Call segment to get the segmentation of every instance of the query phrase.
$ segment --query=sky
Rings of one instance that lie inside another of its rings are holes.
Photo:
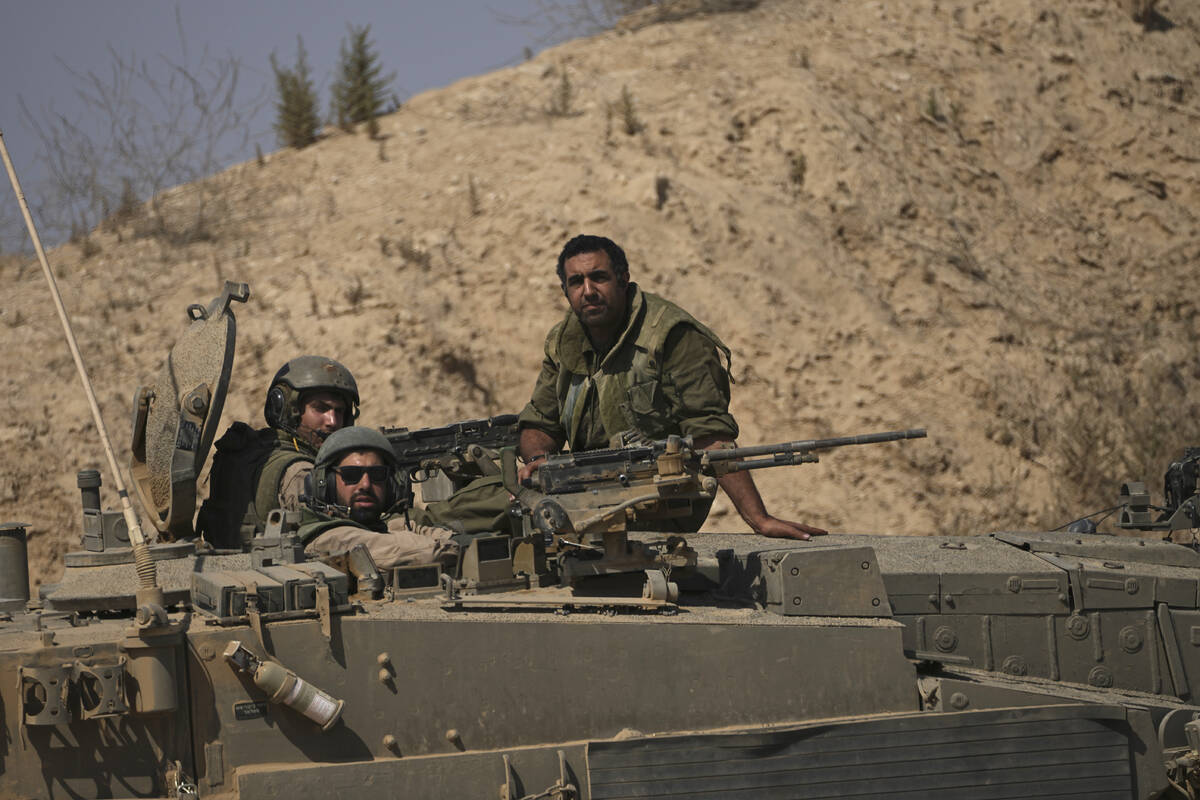
[[[529,18],[540,8],[539,0],[435,0],[431,2],[373,0],[210,0],[173,3],[156,0],[2,0],[0,10],[0,128],[45,244],[52,244],[36,211],[49,172],[38,158],[43,146],[19,106],[19,96],[38,119],[54,113],[88,126],[86,107],[76,96],[83,80],[72,73],[110,76],[115,53],[130,61],[136,58],[158,66],[163,55],[177,63],[185,61],[180,29],[186,42],[186,61],[194,65],[232,58],[240,62],[239,97],[250,109],[258,99],[261,107],[246,127],[250,138],[229,163],[253,158],[255,142],[267,153],[278,148],[273,130],[273,77],[268,58],[273,51],[284,66],[294,63],[298,35],[302,37],[324,113],[341,42],[347,35],[347,24],[371,25],[371,37],[385,72],[395,72],[394,91],[401,101],[422,91],[519,62],[526,47],[536,48],[546,32],[535,27],[502,22],[503,18]],[[15,196],[6,175],[0,188],[0,253],[29,247]]]

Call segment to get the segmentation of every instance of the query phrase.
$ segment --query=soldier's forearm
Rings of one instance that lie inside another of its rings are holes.
[[[540,429],[526,427],[521,429],[519,436],[518,451],[523,460],[529,461],[560,449],[562,443]]]
[[[768,515],[763,501],[750,473],[746,471],[728,473],[718,478],[719,484],[729,497],[745,522],[757,532],[761,523]]]

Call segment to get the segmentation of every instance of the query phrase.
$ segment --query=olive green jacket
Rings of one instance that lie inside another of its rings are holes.
[[[597,354],[577,316],[571,311],[549,333],[545,342],[545,359],[530,402],[520,416],[520,426],[539,429],[577,451],[608,447],[612,436],[632,431],[652,440],[672,434],[736,437],[739,428],[728,411],[730,379],[721,357],[729,362],[730,352],[717,335],[677,305],[629,284],[629,322],[608,353]]]

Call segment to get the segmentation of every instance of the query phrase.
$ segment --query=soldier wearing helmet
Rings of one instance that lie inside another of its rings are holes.
[[[264,417],[271,428],[298,437],[311,447],[313,455],[327,436],[356,419],[358,415],[359,396],[356,383],[350,371],[337,361],[317,356],[302,356],[287,362],[277,371],[268,390],[264,407]]]
[[[256,430],[242,422],[234,422],[217,443],[210,479],[210,494],[197,519],[197,529],[214,547],[239,548],[257,531],[264,528],[268,513],[275,508],[298,508],[305,475],[310,471],[318,449],[328,436],[352,422],[358,416],[359,396],[355,378],[343,364],[325,357],[306,355],[288,361],[277,371],[269,386],[264,405],[264,417],[269,427]]]
[[[414,530],[406,514],[412,500],[407,484],[400,476],[394,454],[388,441],[378,430],[360,427],[348,427],[333,433],[322,444],[306,483],[304,518],[298,533],[308,553],[321,557],[340,554],[359,544],[364,544],[378,567],[386,569],[402,565],[441,563],[448,567],[454,564],[459,549],[451,539],[452,532],[441,528],[418,527]]]

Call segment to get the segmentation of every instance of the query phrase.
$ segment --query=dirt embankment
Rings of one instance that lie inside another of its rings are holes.
[[[239,310],[239,350],[225,419],[259,419],[266,380],[285,359],[305,351],[332,355],[352,367],[364,392],[363,423],[415,427],[520,409],[533,383],[544,333],[563,310],[552,262],[566,238],[581,231],[611,235],[628,251],[635,281],[680,303],[717,330],[734,351],[735,409],[746,443],[927,425],[929,440],[830,453],[820,464],[759,475],[769,507],[778,513],[841,531],[960,533],[1055,524],[1114,502],[1118,481],[1139,476],[1155,487],[1168,459],[1200,440],[1200,329],[1194,288],[1200,253],[1200,10],[1179,0],[1160,4],[1142,24],[1112,1],[951,3],[764,2],[749,10],[635,26],[555,47],[521,65],[421,95],[382,122],[382,140],[338,133],[303,151],[280,151],[215,177],[225,214],[191,245],[135,236],[133,222],[94,233],[89,250],[69,244],[51,253],[110,429],[126,454],[132,391],[156,370],[192,302],[208,301],[226,277],[251,283],[252,300]],[[0,318],[1,519],[31,522],[34,581],[51,580],[79,532],[75,470],[104,461],[36,264],[5,263]],[[183,216],[197,197],[195,186],[175,189],[164,199]],[[719,502],[708,529],[743,528],[728,506]],[[550,114],[567,74],[569,103]]]

